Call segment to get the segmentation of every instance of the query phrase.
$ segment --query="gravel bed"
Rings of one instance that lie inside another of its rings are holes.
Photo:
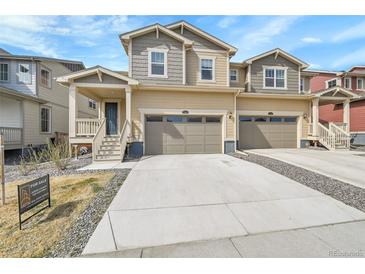
[[[89,173],[92,171],[78,171],[76,170],[92,163],[92,157],[89,153],[89,155],[80,156],[79,159],[72,159],[69,164],[65,170],[58,170],[52,162],[48,162],[39,164],[36,169],[30,172],[26,175],[22,175],[19,171],[19,166],[5,166],[5,182],[10,182],[21,179],[31,180],[48,174],[51,176],[58,176],[76,174],[85,173],[85,172]]]
[[[80,256],[89,239],[109,206],[111,202],[123,183],[130,171],[130,169],[120,169],[118,170],[115,169],[111,170],[103,170],[103,172],[115,172],[116,174],[103,190],[99,192],[83,212],[72,225],[70,229],[66,232],[66,236],[50,251],[47,257],[75,257]]]
[[[365,189],[355,186],[346,183],[302,168],[278,160],[263,156],[249,153],[247,156],[237,153],[232,153],[231,156],[257,164],[258,164],[273,171],[289,178],[313,189],[321,192],[332,197],[333,198],[353,207],[365,212]]]

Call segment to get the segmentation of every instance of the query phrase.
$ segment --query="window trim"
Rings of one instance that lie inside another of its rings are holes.
[[[300,84],[299,82],[300,86],[299,85],[300,92],[304,92],[305,90],[305,81],[304,77],[301,77],[300,80]]]
[[[359,77],[357,77],[356,80],[356,89],[358,90],[363,90],[364,88],[364,79]],[[362,88],[360,89],[358,83],[359,80],[361,80],[362,84]]]
[[[52,70],[51,70],[48,68],[42,65],[41,64],[39,71],[39,81],[41,86],[49,89],[52,89]],[[48,71],[49,75],[49,84],[48,86],[42,83],[42,70]]]
[[[0,64],[6,64],[8,68],[7,74],[8,78],[7,80],[0,80],[1,83],[9,83],[10,81],[10,62],[2,61],[1,60]]]
[[[350,89],[352,89],[352,78],[350,77],[345,77],[344,80],[344,88],[347,89],[352,90]],[[346,80],[349,80],[349,87],[347,88],[346,85]]]
[[[153,48],[149,48],[147,49],[148,53],[148,77],[155,78],[168,78],[168,64],[167,60],[168,56],[168,49]],[[164,75],[152,74],[152,52],[164,53]]]
[[[214,83],[216,82],[215,78],[215,74],[216,64],[215,66],[216,61],[216,57],[214,56],[199,56],[199,81],[203,82],[207,82]],[[202,59],[205,59],[212,60],[212,79],[202,79],[202,70],[201,65]]]
[[[50,106],[42,105],[40,107],[40,133],[43,134],[51,134],[52,132],[52,108]],[[48,109],[49,111],[49,122],[48,120],[49,125],[47,126],[49,126],[49,130],[48,132],[42,131],[42,109]]]
[[[263,89],[274,90],[287,90],[287,73],[288,67],[274,66],[267,66],[263,65]],[[274,71],[274,87],[266,87],[266,80],[265,82],[266,76],[266,70],[270,70],[268,69],[273,69]],[[284,87],[276,87],[276,72],[277,68],[279,70],[284,70]]]
[[[26,62],[18,62],[17,65],[17,83],[19,83],[31,85],[32,83],[32,63]],[[23,65],[29,65],[29,73],[30,77],[29,78],[29,82],[25,82],[20,80],[20,66]]]
[[[338,80],[336,76],[335,78],[329,79],[325,81],[325,85],[327,90],[329,87],[329,82],[334,81],[336,81],[336,85],[334,87],[338,86],[337,85],[337,80]],[[332,86],[331,88],[333,88]]]
[[[96,101],[90,98],[88,98],[88,108],[94,111],[98,108],[96,106],[97,102]],[[95,108],[91,107],[90,106],[90,102],[94,102],[95,104]]]
[[[230,82],[236,83],[239,82],[239,70],[237,69],[229,69],[229,78]],[[231,71],[236,71],[236,80],[231,80]]]

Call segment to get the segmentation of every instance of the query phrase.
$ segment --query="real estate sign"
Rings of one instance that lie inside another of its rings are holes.
[[[18,198],[19,212],[19,216],[20,230],[22,224],[30,218],[44,209],[51,206],[50,195],[50,191],[49,174],[44,176],[36,179],[21,185],[18,185]],[[22,221],[20,215],[35,207],[48,199],[48,205],[26,219]]]

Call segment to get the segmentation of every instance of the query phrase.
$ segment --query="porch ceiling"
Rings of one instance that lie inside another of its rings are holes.
[[[124,98],[125,98],[125,91],[124,89],[116,88],[102,88],[92,87],[94,88],[88,87],[79,87],[78,90],[79,93],[85,96],[98,101],[101,99]]]

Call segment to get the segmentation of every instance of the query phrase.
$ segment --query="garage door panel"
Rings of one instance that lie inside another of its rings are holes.
[[[166,145],[164,150],[164,154],[184,154],[185,152],[185,145]]]
[[[220,123],[214,123],[210,124],[206,124],[205,127],[205,134],[208,135],[221,135],[222,127]]]
[[[204,126],[203,124],[189,125],[190,124],[186,125],[186,129],[185,133],[188,135],[203,135],[204,133]]]
[[[205,153],[217,153],[217,151],[221,152],[222,150],[222,146],[220,145],[211,145],[207,144],[206,146],[205,144]]]
[[[198,145],[204,143],[204,136],[202,135],[198,136],[186,136],[185,140],[187,145],[192,144]]]
[[[203,153],[205,152],[204,148],[205,147],[200,144],[194,145],[188,144],[186,145],[186,149],[185,153]]]

